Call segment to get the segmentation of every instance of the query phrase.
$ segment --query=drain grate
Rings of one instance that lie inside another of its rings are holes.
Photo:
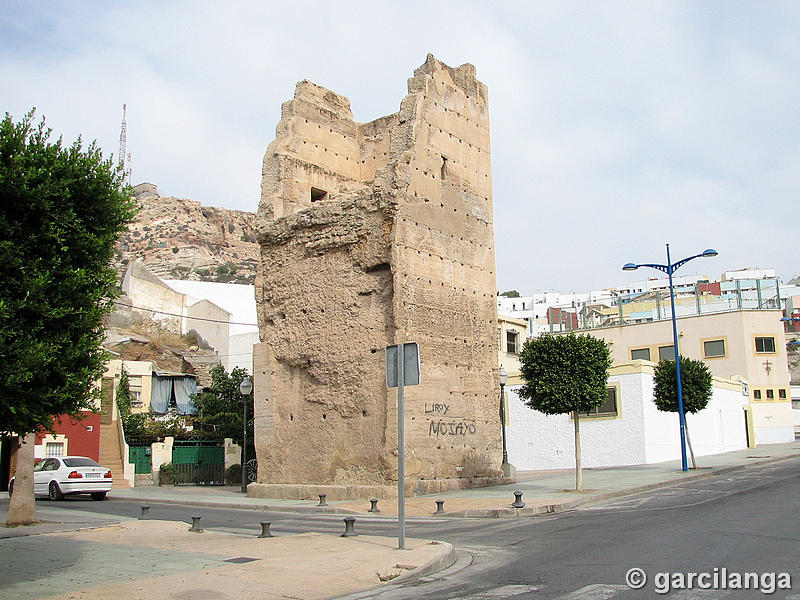
[[[246,563],[256,561],[260,559],[248,557],[236,557],[234,558],[228,559],[222,562],[235,563]]]

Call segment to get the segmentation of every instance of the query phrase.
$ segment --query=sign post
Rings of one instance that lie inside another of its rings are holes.
[[[398,477],[398,523],[399,527],[398,540],[399,549],[405,549],[405,496],[404,485],[405,481],[404,462],[404,385],[419,385],[420,378],[419,345],[415,342],[386,347],[386,379],[387,387],[397,387]]]

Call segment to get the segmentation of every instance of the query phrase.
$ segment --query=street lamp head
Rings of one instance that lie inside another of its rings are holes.
[[[240,384],[240,393],[245,396],[249,395],[253,388],[252,382],[250,377],[245,377]]]
[[[701,253],[701,257],[714,257],[718,255],[717,251],[713,249],[706,249]]]
[[[639,268],[639,265],[632,263],[627,263],[621,268],[625,271],[631,271],[635,270]]]
[[[498,373],[501,386],[503,386],[507,383],[508,375],[503,366],[501,366]]]

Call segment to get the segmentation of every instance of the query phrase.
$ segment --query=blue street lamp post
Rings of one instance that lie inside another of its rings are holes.
[[[707,249],[699,254],[688,257],[673,263],[671,262],[669,244],[666,243],[667,265],[642,263],[643,264],[628,263],[623,266],[623,270],[628,271],[636,270],[640,267],[649,267],[664,272],[668,275],[670,292],[670,297],[676,373],[681,450],[682,471],[688,471],[686,451],[685,416],[682,387],[676,316],[675,309],[673,278],[673,274],[679,267],[696,258],[718,256],[718,251],[711,249]]]

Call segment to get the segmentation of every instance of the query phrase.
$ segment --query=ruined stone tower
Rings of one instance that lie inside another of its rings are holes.
[[[385,386],[385,346],[415,340],[420,346],[422,385],[405,388],[406,474],[409,494],[486,484],[499,479],[501,465],[493,229],[487,89],[469,63],[454,69],[429,56],[408,82],[408,93],[397,113],[363,124],[354,122],[347,98],[307,81],[298,82],[293,100],[284,103],[276,134],[264,157],[261,200],[258,215],[262,256],[256,291],[262,342],[255,351],[255,438],[259,466],[258,483],[250,485],[250,495],[302,497],[326,492],[331,499],[395,496],[397,477],[396,391]]]

